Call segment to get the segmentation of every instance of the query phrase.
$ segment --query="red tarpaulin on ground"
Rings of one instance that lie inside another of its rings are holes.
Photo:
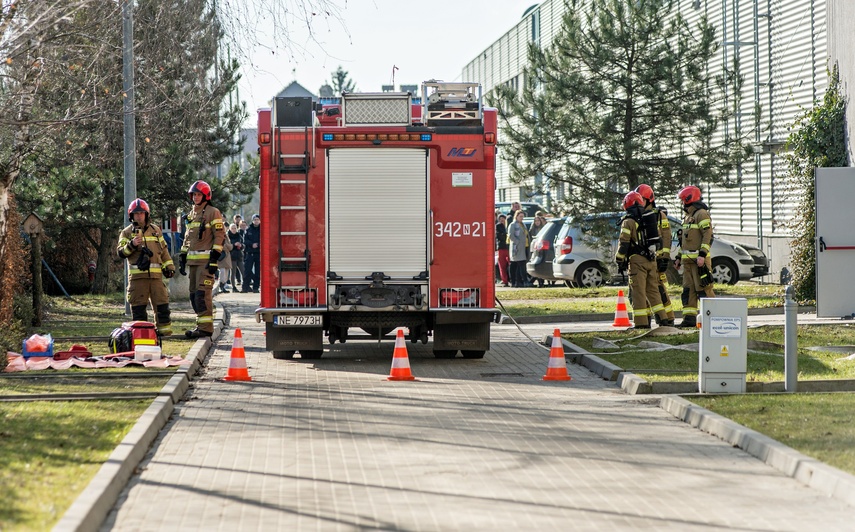
[[[2,372],[17,372],[31,370],[42,370],[49,369],[64,370],[76,367],[91,369],[96,368],[118,368],[128,366],[141,366],[149,368],[164,368],[172,366],[189,365],[192,361],[179,357],[173,357],[147,361],[127,360],[120,361],[102,358],[70,358],[63,360],[55,360],[50,357],[33,357],[25,358],[18,353],[7,352],[8,363]]]

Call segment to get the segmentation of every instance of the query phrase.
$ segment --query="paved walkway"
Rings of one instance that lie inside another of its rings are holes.
[[[730,445],[683,423],[656,406],[657,399],[632,397],[576,365],[569,366],[572,382],[542,382],[549,351],[528,341],[513,325],[494,325],[493,348],[483,360],[436,360],[429,345],[408,346],[410,362],[418,382],[388,382],[393,341],[336,343],[319,361],[275,360],[264,349],[263,328],[252,317],[258,295],[228,294],[217,298],[232,311],[231,327],[220,337],[185,402],[181,403],[105,522],[103,530],[600,530],[604,529],[707,530],[852,530],[852,506],[827,498]],[[224,383],[235,326],[242,329],[252,383]],[[550,332],[555,325],[538,326]]]

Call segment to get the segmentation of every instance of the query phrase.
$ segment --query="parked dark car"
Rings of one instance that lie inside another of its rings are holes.
[[[549,281],[554,281],[558,280],[553,274],[553,267],[552,262],[555,256],[555,240],[561,228],[566,220],[565,216],[560,218],[547,219],[546,224],[533,239],[530,246],[531,255],[529,260],[526,264],[527,272],[532,278]]]

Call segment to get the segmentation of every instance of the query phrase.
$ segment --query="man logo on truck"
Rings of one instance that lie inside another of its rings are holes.
[[[474,148],[451,148],[447,156],[450,157],[473,157],[478,150]]]

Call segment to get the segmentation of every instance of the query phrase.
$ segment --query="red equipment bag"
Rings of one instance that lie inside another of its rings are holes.
[[[134,351],[136,346],[142,345],[149,346],[161,346],[160,338],[157,334],[155,323],[143,321],[124,322],[120,327],[113,330],[108,341],[108,345],[112,353],[121,353]]]

